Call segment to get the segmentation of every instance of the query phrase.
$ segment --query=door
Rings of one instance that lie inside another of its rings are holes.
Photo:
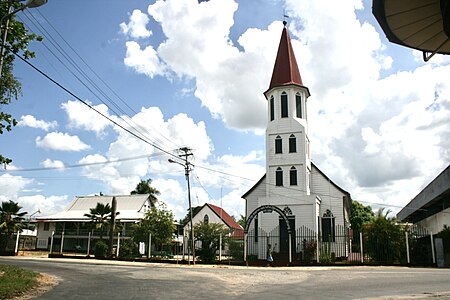
[[[279,219],[280,237],[280,254],[286,255],[287,259],[288,258],[289,240],[289,236],[286,223],[284,219],[280,217]],[[292,257],[296,256],[295,255],[295,244],[296,246],[295,237],[295,217],[293,216],[289,216],[288,218],[291,231],[291,241]]]

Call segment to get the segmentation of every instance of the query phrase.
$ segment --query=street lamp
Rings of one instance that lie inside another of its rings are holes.
[[[169,164],[170,163],[175,163],[180,165],[184,167],[185,169],[185,175],[187,183],[188,193],[189,208],[190,214],[190,221],[191,233],[192,247],[193,263],[195,266],[195,242],[194,235],[193,218],[193,214],[191,202],[190,188],[189,173],[191,169],[190,168],[190,164],[187,159],[188,155],[186,150],[186,154],[183,156],[185,157],[184,164],[173,160],[172,159],[168,159]],[[183,148],[181,149],[186,149],[187,151],[187,148]]]
[[[14,10],[13,9],[12,3],[16,1],[9,0],[8,3],[8,10],[7,8],[8,13],[3,16],[0,20],[0,26],[2,26],[5,22],[4,30],[2,36],[2,41],[0,55],[0,77],[2,76],[3,64],[4,49],[5,49],[7,35],[8,33],[8,29],[10,17],[17,13],[17,12],[22,11],[27,8],[35,8],[43,5],[47,3],[48,0],[28,0],[25,4]]]

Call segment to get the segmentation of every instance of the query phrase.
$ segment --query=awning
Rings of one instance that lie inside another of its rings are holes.
[[[436,53],[443,54],[450,54],[450,0],[373,0],[372,11],[387,37],[389,41],[401,45],[422,51],[424,60],[427,61]]]

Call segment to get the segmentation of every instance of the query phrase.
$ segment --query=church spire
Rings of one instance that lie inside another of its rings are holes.
[[[284,26],[281,37],[274,67],[270,84],[268,91],[269,90],[275,87],[292,84],[298,85],[304,87],[300,74],[294,53],[291,43],[289,34],[286,27],[286,21],[283,21]]]

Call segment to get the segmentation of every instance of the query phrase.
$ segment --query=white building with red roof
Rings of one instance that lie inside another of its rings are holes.
[[[229,229],[233,236],[240,237],[244,236],[243,235],[244,228],[238,223],[222,208],[215,205],[210,204],[206,203],[199,209],[193,217],[193,224],[195,229],[195,224],[202,222],[211,223],[216,223],[224,225],[228,229]],[[187,222],[183,229],[184,231],[184,236],[188,236],[190,229],[190,222]]]

